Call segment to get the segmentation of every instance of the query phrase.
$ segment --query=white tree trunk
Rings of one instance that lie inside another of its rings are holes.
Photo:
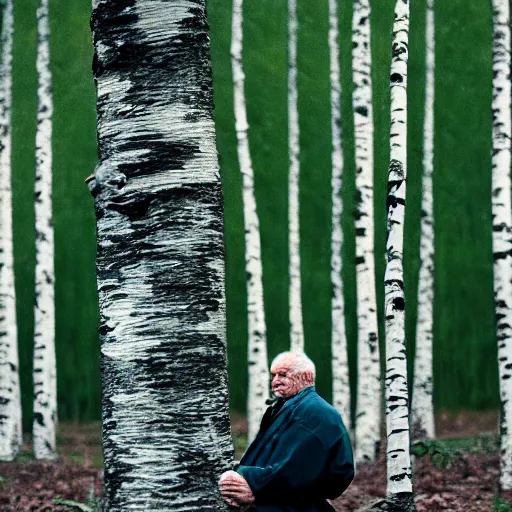
[[[374,248],[373,175],[374,177],[372,81],[371,72],[372,68],[370,28],[370,0],[355,0],[352,24],[352,60],[354,88],[353,93],[354,126],[355,134],[356,198],[356,214],[355,218],[356,238],[357,309],[358,327],[358,373],[356,422],[355,435],[355,457],[357,462],[367,462],[375,460],[380,442],[381,412],[381,388],[375,277]]]
[[[115,512],[131,510],[216,512],[227,509],[218,491],[218,478],[233,460],[229,421],[226,358],[222,190],[215,143],[208,29],[204,1],[192,0],[98,0],[93,4],[92,23],[95,53],[93,66],[97,89],[97,124],[100,160],[90,187],[95,199],[98,241],[97,269],[100,311],[103,447],[105,469],[104,509]]]
[[[35,211],[36,239],[35,295],[36,299],[34,314],[34,359],[33,368],[34,390],[34,408],[33,437],[35,459],[56,459],[56,448],[57,396],[56,376],[54,300],[54,241],[52,211],[52,105],[49,41],[49,23],[48,0],[41,0],[38,12],[38,35],[37,68],[39,80],[38,95],[38,120],[36,138]]]
[[[288,193],[289,203],[289,267],[290,281],[289,302],[291,350],[300,352],[304,350],[304,342],[302,308],[301,287],[300,254],[299,203],[299,185],[300,161],[298,100],[297,79],[297,31],[298,27],[297,14],[297,0],[288,0],[288,124],[289,146],[289,189]]]
[[[332,373],[333,377],[332,398],[333,405],[342,416],[347,428],[351,429],[350,400],[350,391],[344,309],[344,302],[342,273],[342,255],[343,237],[342,224],[343,204],[341,194],[343,182],[343,162],[341,116],[341,88],[339,44],[338,0],[329,0],[329,39],[330,61],[332,153],[332,218],[331,263],[332,303],[331,309],[332,321]]]
[[[243,0],[233,0],[231,52],[234,88],[234,108],[237,138],[238,157],[243,181],[243,198],[244,212],[246,277],[248,309],[248,402],[247,407],[248,429],[248,442],[252,441],[258,432],[260,421],[266,408],[265,400],[268,396],[269,380],[262,274],[261,247],[259,224],[256,205],[254,186],[254,176],[248,138],[248,126],[244,86],[245,78],[243,67]]]
[[[397,0],[396,4],[392,43],[392,60],[390,78],[391,102],[390,163],[388,176],[386,268],[385,273],[386,384],[387,462],[387,494],[389,499],[400,504],[399,510],[407,510],[413,506],[409,426],[409,402],[407,382],[407,368],[404,319],[405,313],[405,305],[403,271],[403,236],[405,209],[407,165],[407,72],[408,52],[409,6],[408,0]]]
[[[494,288],[501,402],[501,466],[500,485],[502,490],[508,491],[512,490],[512,286],[511,282],[512,272],[512,223],[510,170],[511,162],[511,130],[510,49],[511,40],[510,31],[510,14],[508,0],[493,0],[493,99],[492,103],[493,123],[492,182],[493,240],[494,270]]]
[[[2,16],[2,30],[0,74],[0,242],[0,364],[2,368],[0,372],[0,460],[13,460],[22,444],[22,434],[20,388],[19,383],[15,287],[14,282],[12,227],[11,151],[12,68],[13,21],[13,0],[5,0]]]
[[[414,379],[412,399],[412,434],[414,439],[435,439],[435,432],[433,398],[433,377],[432,354],[434,286],[434,227],[433,204],[433,189],[432,178],[434,166],[434,90],[435,48],[434,0],[427,0],[426,19],[426,87],[424,131],[424,151],[423,164],[421,220],[420,263],[418,290],[418,312],[416,332],[416,351],[414,365]]]

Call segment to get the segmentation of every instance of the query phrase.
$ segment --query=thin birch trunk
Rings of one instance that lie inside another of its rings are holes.
[[[331,247],[332,319],[332,366],[333,382],[332,395],[333,405],[342,416],[347,428],[351,428],[349,374],[345,325],[342,271],[342,255],[343,237],[342,224],[343,204],[341,195],[343,182],[343,160],[341,118],[341,88],[338,9],[338,0],[329,0],[329,32],[331,100],[332,159],[332,228]]]
[[[512,274],[512,224],[510,167],[511,163],[511,142],[512,130],[511,126],[510,55],[510,11],[508,0],[493,0],[493,99],[492,103],[493,125],[492,176],[493,249],[494,263],[494,289],[500,384],[501,412],[500,420],[501,448],[500,456],[501,462],[500,486],[503,491],[512,491],[512,286],[511,282]]]
[[[405,305],[403,271],[403,235],[405,211],[407,164],[407,74],[409,18],[409,0],[397,0],[396,4],[392,43],[392,60],[390,78],[391,106],[390,161],[388,177],[387,214],[387,258],[385,274],[386,385],[387,455],[387,498],[397,504],[399,510],[409,510],[413,508],[413,494],[410,453],[409,418],[409,402],[407,382],[407,367],[405,337]]]
[[[0,364],[3,368],[0,372],[0,460],[13,460],[22,444],[22,433],[20,390],[19,384],[16,309],[13,260],[12,221],[11,156],[11,116],[12,94],[12,54],[14,21],[12,0],[5,0],[2,15],[2,29],[0,77],[0,235]]]
[[[97,269],[100,310],[104,476],[104,510],[207,511],[228,510],[218,492],[218,479],[233,459],[229,422],[226,359],[222,191],[215,142],[208,28],[204,0],[132,0],[98,0],[93,3],[92,24],[95,53],[93,67],[97,90],[97,124],[100,161],[89,187],[95,197],[98,243]]]
[[[48,0],[41,0],[38,12],[38,35],[37,68],[39,78],[36,147],[35,202],[36,243],[35,292],[36,300],[34,314],[34,359],[33,368],[34,390],[34,408],[33,437],[35,459],[51,460],[57,458],[56,447],[57,400],[56,376],[54,300],[54,241],[52,211],[52,115],[53,108],[51,85]]]
[[[355,141],[356,189],[356,213],[355,218],[356,240],[357,304],[358,332],[358,371],[357,404],[355,438],[355,455],[358,462],[375,461],[380,443],[381,411],[381,388],[374,256],[373,174],[374,176],[372,81],[371,72],[372,68],[370,26],[370,0],[355,0],[352,24],[352,59],[354,88],[353,98]]]
[[[238,156],[243,182],[243,194],[245,237],[245,253],[248,312],[248,403],[247,407],[248,429],[248,441],[252,441],[258,432],[260,421],[266,408],[265,400],[268,396],[268,388],[269,378],[262,275],[261,246],[259,225],[254,188],[254,176],[248,138],[248,126],[244,86],[245,80],[242,57],[243,53],[243,0],[233,0],[231,52],[234,88],[234,109],[236,125]]]
[[[424,152],[423,163],[420,262],[418,293],[418,312],[416,334],[416,352],[414,364],[414,376],[412,410],[412,434],[414,439],[435,439],[435,432],[433,398],[433,375],[432,356],[434,281],[434,237],[433,192],[432,178],[434,167],[434,91],[435,49],[434,0],[427,0],[426,19],[426,88],[424,134]]]
[[[289,147],[289,189],[288,193],[289,201],[289,263],[290,285],[289,299],[291,350],[300,352],[304,350],[304,342],[302,308],[301,287],[300,254],[299,203],[299,186],[300,162],[298,98],[297,79],[297,32],[298,28],[297,13],[297,0],[288,0],[288,125]]]

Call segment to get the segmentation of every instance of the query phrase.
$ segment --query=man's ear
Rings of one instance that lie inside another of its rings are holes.
[[[314,377],[312,372],[310,371],[305,371],[303,374],[303,380],[305,384],[310,385],[314,384]]]

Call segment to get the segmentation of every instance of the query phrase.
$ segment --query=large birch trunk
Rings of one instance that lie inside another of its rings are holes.
[[[227,510],[216,486],[221,473],[229,467],[233,457],[229,426],[226,364],[223,227],[222,194],[215,142],[207,17],[204,0],[131,0],[102,0],[93,2],[92,24],[95,53],[93,66],[97,89],[97,124],[100,161],[90,188],[95,197],[98,243],[97,269],[100,308],[103,444],[105,471],[104,510],[205,511]]]
[[[510,167],[511,163],[511,102],[510,79],[510,14],[508,0],[493,0],[493,99],[492,103],[493,125],[492,176],[493,249],[494,261],[494,290],[500,385],[501,409],[500,425],[501,435],[501,463],[500,486],[503,491],[512,491],[512,286],[511,282],[512,272],[512,224]]]
[[[355,141],[356,189],[356,213],[355,217],[356,239],[357,309],[358,327],[358,374],[356,423],[355,436],[355,457],[358,462],[375,461],[380,442],[381,410],[381,388],[375,277],[374,250],[373,178],[374,172],[372,82],[371,71],[370,4],[369,0],[355,0],[352,24],[352,61],[354,86],[353,98]]]
[[[52,105],[49,39],[49,23],[48,0],[41,0],[38,12],[38,35],[37,68],[39,78],[36,147],[35,202],[36,243],[35,292],[36,300],[34,314],[34,361],[33,368],[34,390],[34,407],[33,438],[34,452],[36,459],[56,459],[56,438],[57,404],[55,345],[54,294],[54,241],[52,211]]]
[[[432,356],[434,281],[434,228],[433,205],[433,188],[432,179],[434,164],[434,90],[435,44],[434,6],[433,0],[427,0],[426,19],[426,87],[424,131],[424,149],[423,164],[421,218],[420,265],[418,291],[418,312],[416,334],[416,351],[414,365],[414,379],[412,401],[412,434],[414,439],[435,439],[435,432],[433,398],[433,375]]]
[[[349,374],[345,325],[342,271],[342,255],[343,237],[342,224],[343,204],[341,195],[343,182],[343,162],[341,116],[341,88],[339,38],[338,0],[329,0],[329,32],[331,100],[332,161],[332,226],[331,249],[331,272],[332,294],[331,310],[332,320],[332,372],[333,378],[332,397],[333,405],[342,416],[347,428],[351,428]]]
[[[238,157],[243,183],[243,195],[245,238],[245,255],[248,310],[248,402],[247,407],[248,429],[248,442],[252,441],[258,432],[260,421],[266,408],[265,400],[268,396],[269,377],[268,364],[262,276],[261,246],[259,225],[254,188],[254,176],[248,138],[248,125],[244,87],[245,79],[243,68],[243,0],[233,0],[231,53],[234,87],[234,108],[237,138]]]
[[[409,18],[409,0],[397,0],[396,4],[392,43],[392,60],[390,78],[391,104],[390,163],[388,176],[386,268],[385,275],[386,384],[387,461],[387,498],[398,505],[400,510],[410,510],[413,506],[413,495],[410,454],[409,417],[409,402],[407,382],[407,367],[405,337],[405,305],[403,271],[403,236],[405,212],[407,164],[407,74]]]
[[[12,227],[11,151],[12,68],[13,26],[13,0],[5,0],[2,17],[0,76],[0,243],[0,362],[2,369],[0,376],[0,460],[13,460],[22,444],[22,434],[20,388],[19,383],[15,287],[14,282]]]
[[[288,0],[288,126],[289,148],[289,189],[288,193],[289,205],[289,269],[290,279],[289,302],[291,350],[300,352],[304,351],[304,342],[302,308],[301,287],[300,254],[299,203],[299,187],[300,161],[298,100],[297,77],[297,31],[298,27],[297,14],[297,0]]]

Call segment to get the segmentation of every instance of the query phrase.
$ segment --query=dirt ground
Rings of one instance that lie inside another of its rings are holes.
[[[456,415],[440,414],[436,425],[439,438],[445,440],[435,456],[427,455],[416,459],[414,469],[414,480],[417,508],[418,512],[454,511],[475,512],[493,512],[499,472],[497,445],[497,413],[476,414],[466,413]],[[28,439],[16,463],[0,463],[0,512],[37,511],[68,511],[81,509],[61,502],[69,500],[90,505],[94,496],[101,496],[101,451],[98,424],[80,425],[69,424],[61,426],[59,437],[60,461],[40,463],[33,460]],[[357,477],[344,495],[333,504],[338,512],[357,510],[385,495],[386,481],[384,452],[377,464],[357,467]],[[246,425],[243,417],[232,417],[235,445],[239,455],[243,448]]]

